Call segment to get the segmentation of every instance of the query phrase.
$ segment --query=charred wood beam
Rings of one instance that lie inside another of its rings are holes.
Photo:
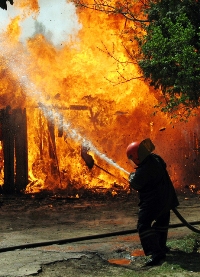
[[[26,113],[26,109],[23,110],[19,109],[15,109],[17,110],[13,110],[14,127],[15,139],[15,151],[16,165],[16,169],[15,188],[17,192],[19,192],[25,189],[27,184],[28,184],[28,156],[27,135],[27,124]]]
[[[13,193],[15,189],[14,188],[14,129],[13,122],[12,111],[10,106],[7,106],[5,110],[4,118],[3,123],[3,144],[4,164],[4,181],[3,190],[4,192],[9,194]]]
[[[3,125],[4,113],[4,109],[0,109],[0,141],[4,140],[3,139]]]
[[[39,148],[40,156],[40,160],[43,160],[43,131],[42,116],[40,111],[39,114],[39,131],[38,129],[39,135],[38,133],[39,139]]]
[[[63,115],[60,115],[59,119],[58,128],[58,137],[62,137],[63,135]]]
[[[16,192],[20,192],[25,189],[28,182],[28,157],[27,134],[27,125],[26,110],[17,109],[13,111],[9,105],[4,110],[0,110],[0,125],[2,125],[2,133],[1,137],[3,149],[4,169],[4,179],[3,192],[8,194],[12,194]]]
[[[88,110],[89,108],[87,106],[83,105],[70,105],[69,108],[71,110]]]
[[[60,173],[58,160],[56,151],[55,134],[55,126],[53,121],[52,119],[48,121],[49,140],[49,155],[51,159],[51,174],[59,177],[60,183],[61,185],[61,178]]]
[[[49,155],[51,159],[55,159],[56,157],[56,151],[55,136],[55,126],[53,120],[52,118],[52,120],[48,120],[48,124],[49,138]]]
[[[39,106],[39,108],[43,109],[50,110],[53,108],[53,109],[64,110],[89,110],[89,107],[85,105],[75,105],[63,106],[55,105],[47,106],[39,102],[38,105],[38,107],[36,105],[35,108],[38,108]]]

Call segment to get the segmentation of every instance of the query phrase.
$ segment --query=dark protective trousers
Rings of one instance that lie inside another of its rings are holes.
[[[137,227],[140,239],[145,255],[155,255],[163,253],[165,253],[166,247],[170,217],[170,211],[167,212],[158,216],[156,220],[155,219],[155,214],[157,211],[154,212],[150,209],[145,209],[141,208],[139,211],[138,219],[138,223]]]

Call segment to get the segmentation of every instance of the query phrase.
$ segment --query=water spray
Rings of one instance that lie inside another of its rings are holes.
[[[29,78],[27,74],[27,65],[25,64],[30,64],[31,62],[27,52],[25,50],[21,44],[18,44],[18,46],[12,47],[6,45],[10,45],[8,40],[4,36],[4,40],[0,40],[0,48],[1,54],[4,58],[7,66],[12,72],[20,86],[23,87],[29,97],[32,97],[38,104],[39,110],[40,108],[44,115],[50,122],[57,118],[60,118],[61,116],[60,112],[58,111],[51,105],[47,107],[44,103],[45,103],[45,98],[43,92],[39,90],[36,86]],[[75,141],[88,148],[98,156],[98,157],[114,167],[127,174],[129,173],[125,169],[121,167],[111,159],[101,152],[93,145],[91,141],[87,139],[80,135],[76,129],[72,128],[71,124],[63,119],[63,129],[73,141]]]

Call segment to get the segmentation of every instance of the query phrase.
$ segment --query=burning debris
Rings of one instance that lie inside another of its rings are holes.
[[[163,131],[166,130],[166,127],[161,127],[159,130],[159,131]]]

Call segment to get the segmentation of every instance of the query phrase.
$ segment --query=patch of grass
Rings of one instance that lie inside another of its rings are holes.
[[[167,245],[171,248],[171,252],[167,256],[166,260],[163,264],[159,266],[137,269],[130,272],[125,271],[120,277],[160,277],[172,277],[170,276],[182,277],[199,276],[200,268],[200,235],[195,233],[194,233],[182,238],[169,241]]]
[[[194,252],[197,247],[198,242],[200,242],[200,234],[193,233],[185,237],[180,239],[172,240],[169,243],[168,241],[168,246],[172,248],[173,249],[177,249],[181,251],[183,251],[187,253],[191,253]]]

